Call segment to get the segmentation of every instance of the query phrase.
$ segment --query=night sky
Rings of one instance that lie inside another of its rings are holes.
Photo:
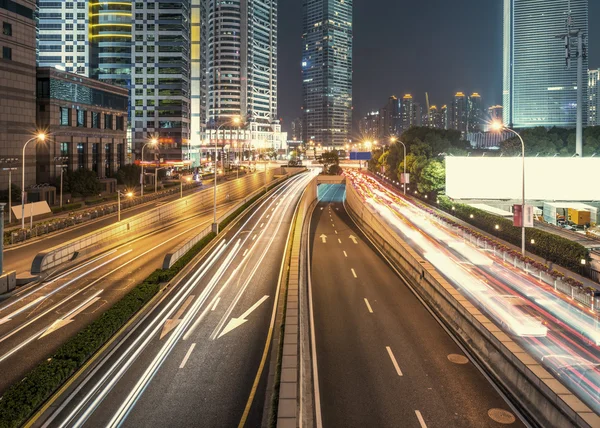
[[[425,91],[429,92],[430,102],[438,105],[449,104],[455,91],[478,92],[483,96],[485,105],[501,104],[502,80],[502,0],[354,0],[354,113],[355,119],[370,110],[380,108],[391,94],[401,97],[405,93],[412,93],[417,101],[425,103]],[[289,122],[301,114],[302,97],[300,64],[302,52],[302,0],[279,0],[279,116],[284,119],[284,129],[289,130]],[[600,0],[589,0],[590,10],[589,59],[592,70],[600,66]]]

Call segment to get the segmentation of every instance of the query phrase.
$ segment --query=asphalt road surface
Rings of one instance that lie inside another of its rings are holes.
[[[319,192],[322,199],[314,211],[311,226],[311,286],[316,342],[316,356],[318,371],[318,389],[316,397],[320,401],[323,427],[504,427],[489,416],[511,418],[515,416],[510,407],[484,376],[465,356],[460,348],[368,241],[348,216],[342,203],[344,186],[329,186]],[[511,426],[524,426],[516,417]]]
[[[269,354],[283,255],[296,203],[311,176],[305,173],[288,180],[252,212],[242,218],[231,230],[216,241],[214,248],[175,285],[134,329],[131,334],[119,340],[115,348],[101,357],[96,368],[85,374],[76,382],[77,388],[69,391],[37,422],[35,426],[58,426],[205,427],[260,426],[265,397],[266,379],[265,363]]]

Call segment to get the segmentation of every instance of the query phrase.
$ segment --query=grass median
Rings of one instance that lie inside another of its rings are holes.
[[[66,342],[49,358],[30,371],[22,380],[9,387],[0,400],[0,428],[16,428],[23,424],[79,369],[137,313],[160,291],[161,284],[170,281],[190,263],[217,235],[211,232],[195,245],[170,268],[165,270],[159,269],[155,271],[95,320]],[[265,192],[261,192],[238,209],[219,224],[221,231],[262,196]]]

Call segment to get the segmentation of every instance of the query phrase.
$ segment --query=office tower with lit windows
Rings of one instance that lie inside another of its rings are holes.
[[[402,132],[406,131],[414,124],[415,112],[415,107],[412,95],[410,94],[405,94],[402,98],[400,110],[401,124],[401,128]]]
[[[589,111],[588,126],[600,126],[600,70],[589,70],[588,77],[588,87],[589,107]]]
[[[351,132],[352,116],[352,39],[353,35],[352,16],[353,1],[303,0],[303,47],[302,60],[303,92],[303,106],[305,141],[312,140],[326,147],[340,147],[347,143]]]
[[[245,144],[260,148],[265,147],[284,148],[288,134],[282,133],[277,114],[277,29],[278,17],[276,0],[232,0],[211,2],[208,7],[207,20],[207,111],[208,133],[211,139],[218,138],[220,142],[243,139]],[[242,121],[240,127],[232,123],[237,117]],[[216,127],[222,127],[222,134],[216,135]]]
[[[200,146],[204,138],[204,132],[206,124],[206,85],[207,39],[206,27],[208,9],[206,0],[192,0],[191,5],[191,104],[191,134],[189,155],[196,165],[200,163]]]
[[[565,43],[564,39],[556,37],[567,33],[567,22],[572,30],[580,30],[584,35],[588,35],[588,0],[504,0],[503,106],[505,124],[518,128],[541,126],[575,127],[577,115],[577,60],[576,49],[571,49],[570,61],[567,61]],[[588,59],[583,58],[583,112],[587,111]],[[588,116],[584,113],[584,127]]]
[[[191,41],[191,5],[189,0],[180,0],[167,2],[134,2],[133,40],[132,45],[134,60],[131,75],[132,86],[131,97],[131,123],[133,143],[136,152],[141,153],[142,146],[152,138],[157,138],[159,143],[157,148],[144,151],[149,155],[145,160],[162,160],[173,165],[182,165],[188,160],[189,144],[191,133],[191,101],[190,94],[191,78],[190,57]]]

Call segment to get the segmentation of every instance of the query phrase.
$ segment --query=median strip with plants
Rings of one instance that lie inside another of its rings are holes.
[[[10,387],[0,399],[0,428],[16,428],[26,422],[50,397],[139,311],[160,291],[160,285],[171,280],[203,250],[216,236],[212,231],[195,245],[170,268],[165,270],[159,269],[154,272],[94,321],[62,345],[52,356],[29,372],[24,379]],[[222,230],[262,196],[266,193],[262,191],[221,222],[219,226]]]

